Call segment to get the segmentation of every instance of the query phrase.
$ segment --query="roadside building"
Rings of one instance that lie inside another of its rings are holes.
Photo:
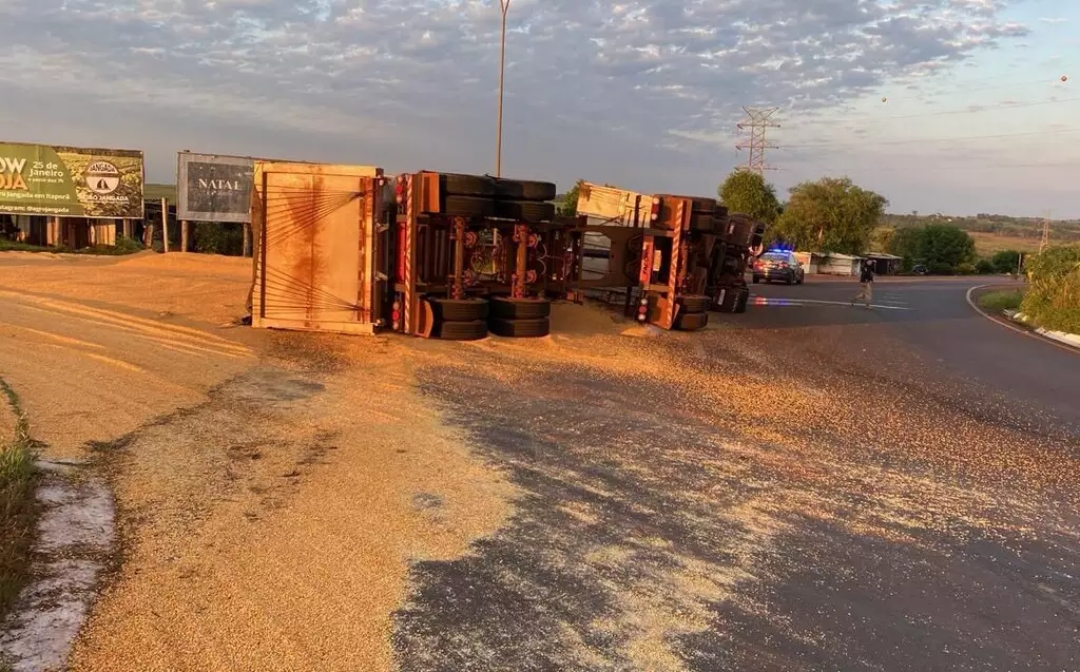
[[[825,257],[823,263],[819,264],[819,273],[823,274],[843,276],[857,276],[860,274],[863,257],[859,256],[835,253],[828,253]]]
[[[892,275],[898,273],[901,269],[903,258],[899,256],[882,253],[870,253],[865,256],[873,265],[873,270],[876,275]]]
[[[820,266],[825,262],[827,255],[819,252],[795,252],[795,257],[803,267],[806,274],[810,275],[819,273]]]

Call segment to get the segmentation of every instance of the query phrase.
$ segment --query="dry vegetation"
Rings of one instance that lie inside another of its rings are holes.
[[[974,239],[977,253],[980,257],[987,258],[992,257],[994,253],[1007,250],[1013,250],[1025,253],[1037,252],[1040,244],[1039,238],[1013,236],[982,232],[969,232],[970,236]]]
[[[35,445],[30,436],[29,425],[22,411],[17,393],[0,377],[0,541],[0,624],[4,620],[30,575],[30,558],[34,536],[37,507],[33,497],[36,472],[34,464]]]

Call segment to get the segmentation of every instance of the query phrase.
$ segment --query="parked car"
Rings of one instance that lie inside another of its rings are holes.
[[[923,276],[928,274],[928,269],[926,265],[922,264],[916,264],[912,269],[912,274]]]
[[[766,282],[781,281],[789,285],[796,284],[803,284],[805,277],[805,269],[793,253],[789,251],[771,250],[762,255],[754,262],[752,279],[755,284],[763,280]]]

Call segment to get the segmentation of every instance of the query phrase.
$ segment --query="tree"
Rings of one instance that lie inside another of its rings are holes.
[[[558,211],[560,215],[571,216],[575,215],[579,196],[580,188],[585,180],[579,179],[572,188],[560,197],[556,197],[559,203]]]
[[[871,251],[878,252],[889,252],[896,234],[896,229],[892,227],[884,226],[875,229],[872,233],[871,241],[870,245]]]
[[[722,204],[731,212],[743,213],[758,221],[771,224],[776,221],[780,208],[774,186],[768,183],[761,174],[747,170],[737,169],[730,174],[718,188],[718,195]]]
[[[885,251],[903,258],[902,267],[904,271],[910,271],[916,263],[921,263],[920,255],[921,227],[897,228]]]
[[[873,231],[880,221],[888,202],[886,198],[874,192],[860,188],[848,178],[823,178],[817,181],[801,183],[790,190],[790,198],[776,226],[776,235],[807,250],[853,254],[862,254],[868,247]]]
[[[974,241],[967,232],[953,225],[941,224],[930,224],[923,227],[916,227],[897,230],[888,252],[904,257],[904,268],[909,271],[913,263],[925,264],[931,273],[954,273],[964,264],[972,265],[973,270],[976,258]]]
[[[929,224],[921,230],[919,245],[919,257],[927,266],[931,273],[951,273],[963,264],[971,264],[976,258],[974,241],[967,232],[955,226],[942,224]]]

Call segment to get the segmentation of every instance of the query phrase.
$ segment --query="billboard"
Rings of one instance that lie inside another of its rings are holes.
[[[143,219],[144,157],[141,151],[81,148],[20,143],[0,143],[0,214],[63,216],[108,219]]]
[[[254,161],[249,157],[243,157],[197,154],[182,151],[178,157],[178,196],[177,219],[210,222],[250,223],[250,202],[253,183]]]

